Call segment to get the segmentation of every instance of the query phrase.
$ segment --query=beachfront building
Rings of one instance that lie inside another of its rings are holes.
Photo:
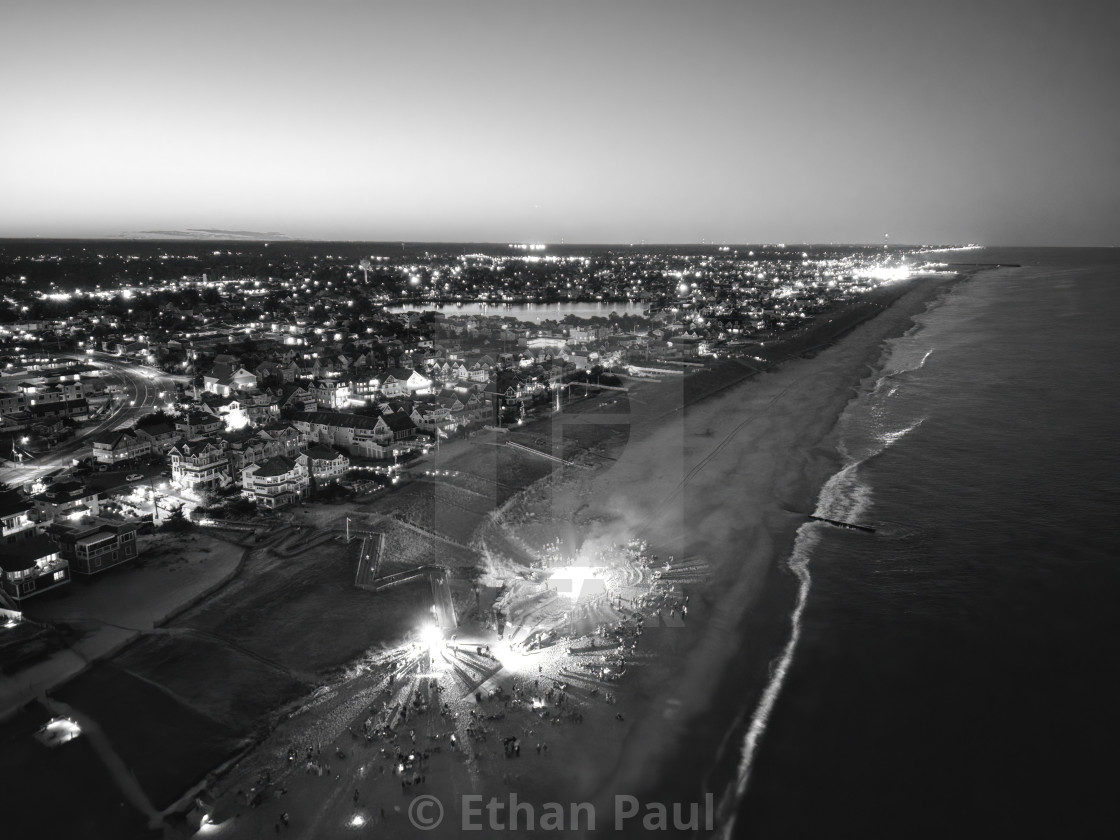
[[[242,496],[254,502],[260,507],[275,509],[300,502],[310,494],[310,480],[307,455],[300,455],[295,460],[282,456],[276,456],[261,464],[253,464],[242,470]]]
[[[474,393],[462,393],[452,390],[446,390],[424,402],[415,402],[410,417],[419,429],[432,434],[440,432],[445,436],[456,429],[465,428],[478,421],[484,421],[488,414],[488,409],[480,397]]]
[[[317,486],[336,482],[345,476],[350,464],[350,458],[327,444],[315,443],[300,453],[308,459],[308,467],[312,482]]]
[[[229,460],[221,446],[208,439],[199,439],[180,444],[170,451],[171,471],[171,485],[180,489],[198,493],[228,485],[231,481],[229,474]]]
[[[49,538],[42,534],[4,546],[0,554],[0,589],[14,601],[21,602],[26,599],[70,582],[70,573],[67,561],[61,557],[58,546]]]
[[[353,456],[375,459],[385,459],[395,457],[413,449],[417,427],[411,418],[402,412],[390,411],[374,416],[335,412],[316,412],[297,414],[292,419],[292,424],[298,429],[305,444],[322,443],[339,448]]]
[[[74,521],[53,523],[49,534],[57,543],[61,557],[67,561],[74,572],[90,576],[131,560],[137,556],[137,540],[138,522],[109,520],[96,517],[84,517]]]
[[[294,442],[290,444],[264,430],[252,432],[246,429],[238,432],[224,434],[220,437],[224,442],[224,451],[230,462],[230,476],[239,476],[244,468],[255,463],[261,463],[278,455],[293,457],[298,453],[299,434],[289,427]]]

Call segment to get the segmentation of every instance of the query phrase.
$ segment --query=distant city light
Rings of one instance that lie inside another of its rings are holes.
[[[908,278],[911,273],[909,266],[905,265],[899,266],[877,266],[868,270],[863,276],[884,282],[903,280]]]

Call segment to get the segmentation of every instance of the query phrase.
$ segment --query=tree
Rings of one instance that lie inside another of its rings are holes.
[[[183,505],[179,504],[171,510],[164,522],[163,527],[172,532],[183,532],[193,529],[193,523],[183,514]]]
[[[139,418],[136,422],[136,428],[147,428],[162,424],[174,425],[176,419],[166,413],[162,408],[157,411]]]

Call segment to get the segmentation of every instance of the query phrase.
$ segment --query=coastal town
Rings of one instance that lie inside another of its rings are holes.
[[[883,307],[893,281],[935,270],[916,249],[729,249],[611,251],[510,245],[486,254],[426,252],[339,257],[329,242],[310,249],[243,242],[199,254],[201,243],[146,243],[148,257],[127,253],[134,243],[116,243],[117,253],[8,254],[0,281],[0,521],[0,667],[5,677],[1,713],[45,743],[80,743],[83,728],[109,733],[95,742],[104,797],[125,800],[121,828],[257,836],[298,823],[319,837],[333,834],[324,820],[343,820],[339,830],[393,821],[417,790],[466,784],[494,757],[564,756],[563,727],[627,723],[614,701],[618,683],[642,660],[643,631],[683,627],[710,573],[703,555],[674,555],[634,530],[612,530],[589,500],[591,479],[666,414],[827,342]],[[155,759],[104,696],[108,692],[165,710],[165,719],[145,724],[152,739],[177,726],[175,771],[151,771]],[[335,778],[330,808],[318,802],[307,776]],[[201,673],[214,668],[241,677],[200,688]],[[31,763],[49,775],[63,766],[53,751]],[[111,769],[122,760],[143,780],[137,789]],[[511,769],[508,789],[528,791],[533,785]],[[540,720],[559,728],[550,742],[535,733]]]

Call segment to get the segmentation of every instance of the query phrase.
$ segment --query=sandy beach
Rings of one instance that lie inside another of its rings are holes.
[[[632,795],[643,810],[650,803],[697,803],[718,810],[736,766],[745,718],[767,682],[768,664],[787,639],[797,582],[784,566],[798,528],[815,507],[816,494],[838,465],[831,433],[840,413],[871,371],[885,339],[902,334],[948,281],[942,277],[913,279],[893,304],[812,357],[798,358],[688,406],[683,379],[668,380],[584,412],[559,413],[524,430],[543,450],[551,434],[554,454],[588,422],[623,430],[614,447],[547,475],[507,501],[475,542],[489,561],[480,580],[483,590],[505,584],[496,594],[509,622],[500,638],[495,627],[464,616],[453,642],[403,646],[341,684],[321,691],[286,716],[258,748],[209,784],[191,820],[207,815],[199,836],[253,837],[280,831],[303,837],[348,836],[359,828],[394,836],[414,836],[426,815],[414,813],[427,796],[437,800],[443,818],[428,836],[457,837],[467,826],[501,831],[506,811],[473,813],[468,795],[529,803],[516,834],[554,833],[559,824],[582,831],[589,825],[541,820],[548,803],[589,803],[597,817],[593,828],[613,830],[618,794]],[[608,592],[572,601],[547,583],[549,568],[568,564],[598,566]],[[476,443],[444,451],[432,465],[453,472],[470,467],[482,445]],[[514,553],[545,567],[515,575]],[[622,829],[644,832],[640,810]],[[531,642],[546,631],[553,636],[538,648]]]

